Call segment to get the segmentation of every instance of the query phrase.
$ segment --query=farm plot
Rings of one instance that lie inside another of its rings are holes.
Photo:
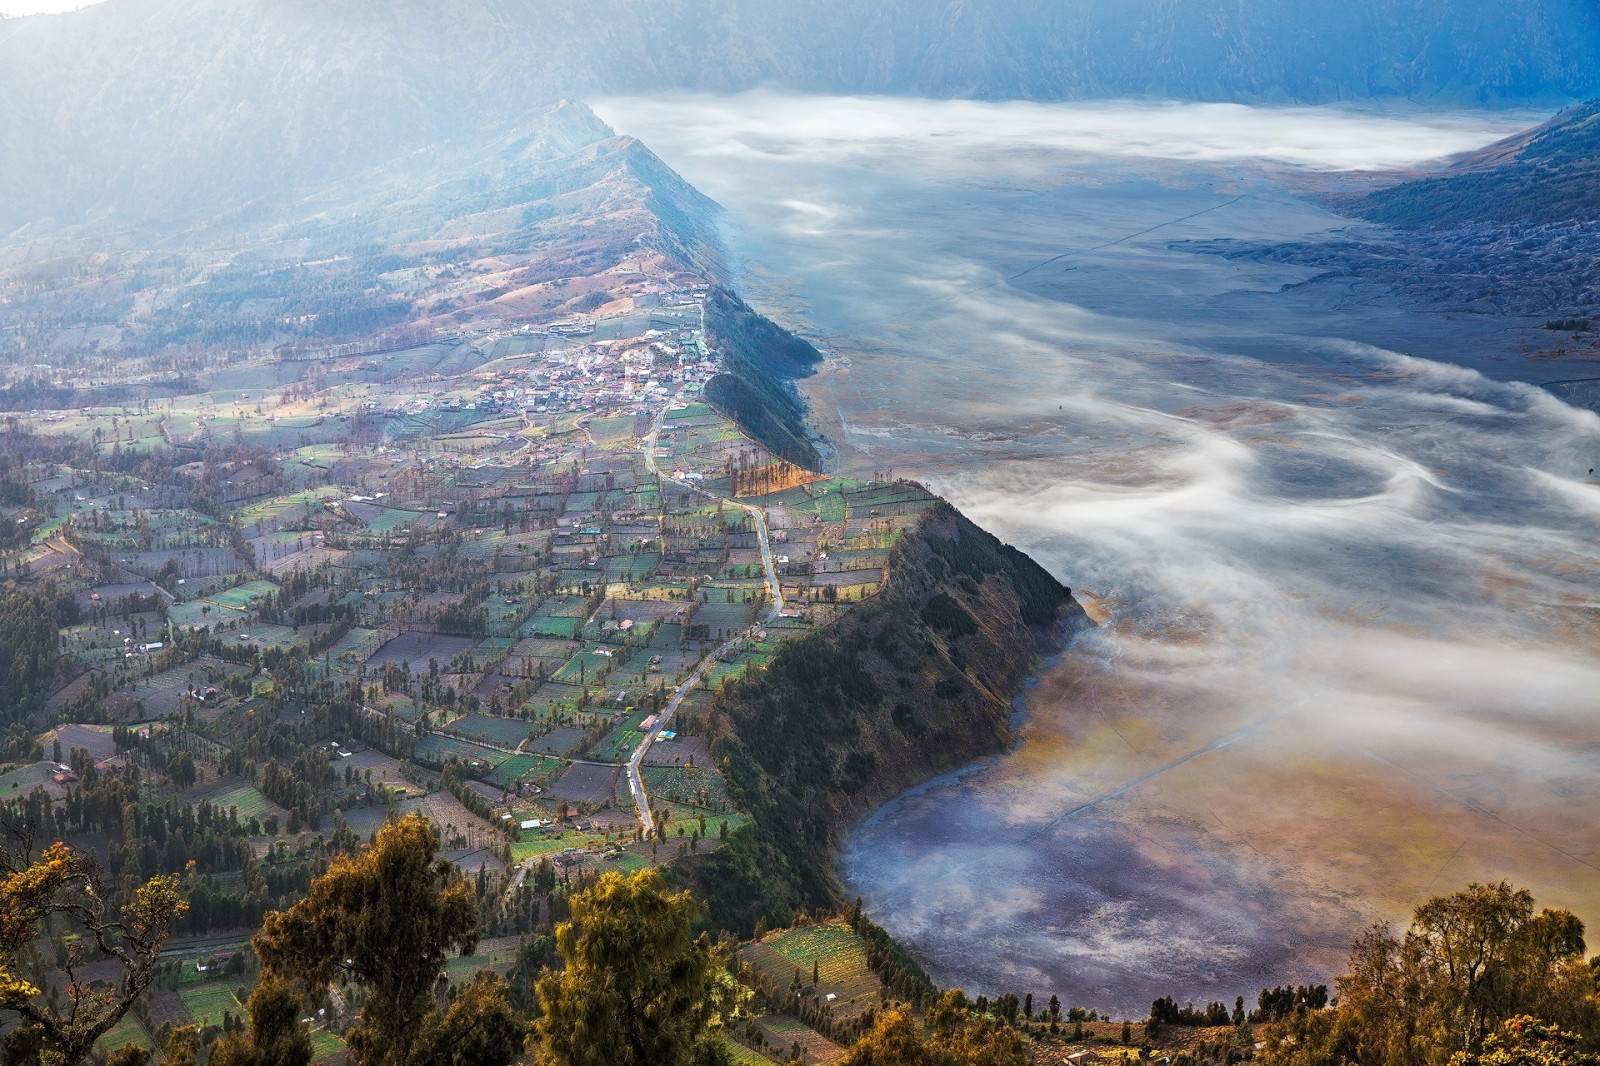
[[[522,659],[527,658],[538,660],[559,660],[565,662],[577,648],[569,641],[535,638],[526,638],[517,643],[513,648],[508,658],[511,665],[520,667]]]
[[[594,649],[585,649],[574,656],[551,676],[553,680],[570,685],[578,685],[597,680],[603,669],[611,663],[607,656],[597,655]]]
[[[566,639],[570,640],[578,635],[584,621],[582,617],[570,616],[551,616],[540,613],[529,619],[518,631],[520,636]]]
[[[847,1050],[799,1021],[786,1016],[775,1015],[758,1019],[757,1026],[767,1034],[769,1044],[776,1050],[780,1050],[787,1056],[788,1051],[796,1044],[801,1048],[802,1054],[801,1062],[809,1066],[827,1066],[844,1058]]]
[[[648,716],[648,712],[642,709],[636,709],[630,713],[608,733],[593,750],[591,757],[598,761],[614,761],[632,752],[643,738],[642,722]]]
[[[868,967],[866,945],[846,922],[836,921],[820,925],[799,927],[784,931],[741,949],[740,958],[763,973],[781,988],[787,988],[797,966],[808,985],[815,964],[819,980],[818,995],[836,995],[833,1007],[838,1016],[852,1016],[876,1004],[881,995],[881,983]]]
[[[645,756],[644,765],[658,767],[675,767],[692,762],[708,767],[714,765],[706,740],[699,737],[686,737],[680,736],[670,741],[658,739]],[[681,706],[685,711],[691,709],[687,699]]]
[[[743,602],[718,602],[714,600],[700,604],[696,611],[694,620],[696,624],[710,626],[713,634],[722,631],[731,634],[743,629],[749,625],[753,617],[752,604]],[[732,590],[713,589],[709,591],[714,598],[717,594]],[[744,590],[736,590],[735,595],[741,595]]]
[[[513,638],[506,636],[491,636],[484,639],[476,645],[472,651],[471,656],[479,669],[483,668],[482,664],[490,662],[496,662],[504,658],[517,641]]]
[[[54,765],[47,761],[15,767],[0,775],[0,797],[5,797],[13,794],[24,795],[49,780]]]
[[[382,631],[356,627],[349,631],[325,653],[328,660],[343,666],[354,666],[368,659],[382,646],[383,636]]]
[[[207,597],[213,604],[236,611],[244,611],[264,600],[267,596],[275,594],[279,591],[279,586],[271,582],[263,580],[255,580],[213,593]]]
[[[624,873],[633,873],[649,868],[652,864],[642,855],[632,851],[620,851],[610,857],[609,861]]]
[[[325,1061],[345,1051],[347,1045],[337,1034],[325,1028],[320,1028],[312,1031],[310,1035],[312,1048],[312,1061],[316,1063]]]
[[[236,807],[241,823],[253,817],[264,822],[268,816],[277,815],[281,822],[286,821],[287,813],[271,801],[255,787],[242,782],[225,780],[207,789],[197,791],[193,797],[197,802],[203,800],[224,811]]]
[[[542,833],[511,844],[512,863],[520,863],[545,855],[602,844],[606,842],[604,834],[582,833],[575,830],[569,830],[562,833]]]
[[[517,783],[525,780],[543,786],[563,766],[560,760],[541,756],[527,755],[516,755],[506,760],[489,776],[488,781],[502,788],[508,788]]]
[[[110,728],[73,724],[66,724],[58,727],[51,737],[40,738],[42,742],[52,739],[59,741],[64,753],[70,753],[73,749],[82,748],[88,751],[90,756],[96,760],[103,760],[115,754],[116,748]]]
[[[457,954],[451,955],[446,962],[446,973],[451,983],[462,984],[469,980],[478,972],[491,969],[502,974],[506,973],[514,963],[517,951],[517,938],[502,937],[480,942],[472,955],[464,956]]]
[[[730,1060],[734,1066],[775,1066],[775,1060],[759,1053],[732,1039],[725,1038],[724,1042],[728,1050]]]
[[[608,582],[625,582],[629,584],[648,579],[655,571],[660,562],[661,555],[655,553],[629,553],[607,557],[604,579]]]
[[[549,789],[549,794],[552,798],[599,804],[609,801],[613,795],[613,782],[618,772],[615,767],[574,762]]]
[[[102,1053],[110,1053],[118,1050],[130,1043],[146,1049],[154,1049],[154,1044],[148,1032],[133,1013],[129,1012],[98,1040],[95,1045],[96,1050]]]
[[[177,993],[198,1026],[221,1026],[225,1011],[235,1016],[242,1014],[243,1007],[235,993],[235,985],[222,981],[208,982],[181,985]]]
[[[531,739],[526,745],[525,750],[564,756],[568,755],[579,749],[585,738],[585,732],[577,726],[558,726]]]
[[[367,533],[377,535],[388,534],[398,532],[412,525],[424,523],[430,516],[426,516],[421,512],[376,506],[364,503],[347,502],[342,505],[346,511],[363,523]]]
[[[724,780],[718,771],[707,765],[676,765],[672,766],[646,765],[640,771],[649,794],[692,807],[713,811],[729,810],[731,806]]]
[[[810,581],[813,588],[831,585],[837,587],[876,586],[880,584],[883,578],[883,570],[876,568],[860,568],[854,569],[821,572],[812,574]]]
[[[378,670],[389,664],[405,664],[414,673],[427,669],[430,658],[446,664],[457,655],[474,647],[478,643],[474,638],[449,636],[435,633],[416,631],[401,634],[386,642],[368,662],[369,667]]]
[[[267,650],[275,649],[284,650],[304,642],[304,634],[286,626],[253,622],[245,629],[228,633],[222,636],[222,643],[226,646]]]
[[[530,735],[529,723],[520,720],[473,713],[451,721],[447,728],[463,735],[495,745],[514,748]]]
[[[420,811],[444,831],[446,842],[453,832],[463,833],[483,833],[488,827],[488,823],[471,812],[449,792],[435,792],[427,795],[404,801],[396,808],[403,814]]]
[[[510,756],[506,753],[466,740],[435,733],[422,737],[417,743],[414,753],[414,761],[438,768],[453,758],[485,773],[501,764]]]

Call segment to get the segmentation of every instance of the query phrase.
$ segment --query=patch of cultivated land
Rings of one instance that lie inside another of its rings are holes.
[[[852,1017],[876,1005],[881,997],[882,984],[868,967],[866,945],[847,923],[839,921],[815,926],[804,926],[777,933],[740,949],[739,960],[757,970],[781,989],[788,989],[798,968],[804,986],[810,989],[814,965],[819,979],[815,993],[824,999],[831,994],[837,998],[829,1004],[838,1018]]]

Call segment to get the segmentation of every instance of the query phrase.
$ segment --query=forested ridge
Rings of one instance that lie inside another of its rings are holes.
[[[839,889],[831,871],[837,842],[848,825],[903,788],[1002,748],[1012,740],[1010,696],[1039,657],[1087,620],[1068,590],[1025,554],[1002,543],[942,501],[926,512],[918,529],[894,548],[885,591],[835,623],[785,645],[765,670],[728,686],[713,699],[709,722],[715,755],[741,805],[754,819],[715,854],[690,863],[692,881],[718,923],[748,936],[758,922],[782,926],[801,908],[837,906]]]
[[[750,436],[774,453],[799,466],[814,469],[821,463],[805,424],[805,407],[792,385],[794,379],[810,375],[822,357],[814,346],[751,309],[739,296],[721,288],[710,290],[705,308],[707,339],[720,353],[722,370],[707,382],[704,397]]]

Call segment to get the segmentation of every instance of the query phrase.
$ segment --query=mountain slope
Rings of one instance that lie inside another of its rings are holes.
[[[1462,158],[1449,172],[1374,192],[1361,201],[1360,213],[1373,220],[1404,227],[1436,227],[1478,223],[1522,223],[1551,224],[1600,220],[1600,100],[1567,110],[1543,126]]]
[[[1600,90],[1600,10],[1581,0],[1087,0],[892,0],[866,5],[853,0],[651,0],[340,0],[111,0],[71,14],[0,22],[0,230],[41,218],[140,218],[147,208],[180,214],[221,185],[258,195],[323,182],[428,145],[510,128],[556,97],[684,89],[724,91],[769,86],[802,91],[1052,99],[1124,94],[1278,101],[1396,97],[1481,103],[1562,99]]]

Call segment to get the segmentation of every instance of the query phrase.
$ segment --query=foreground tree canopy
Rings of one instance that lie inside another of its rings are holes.
[[[1458,893],[1433,899],[1416,909],[1411,926],[1398,937],[1385,927],[1375,926],[1353,945],[1349,973],[1337,979],[1338,1006],[1324,1011],[1299,1011],[1267,1045],[1265,1060],[1283,1066],[1440,1066],[1452,1063],[1577,1063],[1561,1049],[1575,1053],[1600,1041],[1600,1006],[1596,1000],[1596,971],[1586,962],[1583,924],[1567,910],[1535,910],[1531,893],[1503,884],[1473,885]]]
[[[116,1025],[153,980],[156,962],[172,925],[186,910],[177,876],[158,876],[137,887],[119,908],[111,903],[91,861],[65,844],[54,843],[35,859],[29,837],[8,841],[0,856],[0,1011],[16,1011],[21,1023],[5,1037],[6,1060],[67,1066],[85,1059],[97,1040]],[[72,928],[78,934],[66,951],[63,969],[68,980],[64,1004],[59,1005],[23,976],[22,955],[49,922],[59,922],[57,936]],[[108,988],[77,980],[75,971],[104,960],[114,960],[121,970],[120,980]]]
[[[293,907],[270,913],[253,943],[262,967],[240,1024],[204,1034],[192,1026],[172,1030],[159,1054],[131,1043],[94,1061],[113,1066],[309,1066],[315,1054],[305,1016],[324,1005],[332,1015],[360,1005],[346,1036],[351,1066],[508,1066],[519,1058],[546,1066],[721,1066],[733,1060],[725,1023],[751,995],[730,973],[731,944],[694,931],[704,912],[689,891],[671,891],[657,870],[605,875],[568,896],[568,915],[517,979],[519,1013],[507,984],[488,968],[454,987],[444,979],[447,956],[478,944],[479,905],[470,883],[439,852],[439,834],[423,816],[413,813],[380,829],[370,848],[337,858]],[[1583,924],[1567,910],[1537,909],[1531,894],[1504,883],[1470,887],[1422,904],[1403,933],[1376,925],[1357,940],[1330,1007],[1323,987],[1273,991],[1280,1003],[1247,1016],[1239,999],[1233,1015],[1190,1023],[1230,1034],[1176,1054],[1177,1063],[1226,1063],[1254,1055],[1267,1066],[1600,1066],[1600,959],[1586,961]],[[185,908],[178,878],[128,885],[126,902],[112,903],[89,860],[59,843],[34,856],[25,842],[5,851],[0,883],[0,1010],[8,1011],[4,1062],[70,1066],[89,1060],[94,1048],[151,983],[167,930]],[[890,1001],[886,988],[882,1008],[867,1011],[842,1066],[1022,1066],[1057,1053],[1058,1000],[1036,1014],[1033,996],[970,1000],[960,989],[916,999],[923,1009]],[[68,977],[88,962],[121,964],[120,984],[71,981],[65,1004],[40,991],[38,944],[70,928],[78,934],[62,965]],[[1131,1025],[1123,1022],[1120,1043],[1131,1045]]]
[[[655,870],[645,870],[626,878],[607,873],[593,889],[572,899],[572,920],[557,927],[556,940],[565,968],[546,973],[536,988],[544,1015],[537,1024],[538,1046],[544,1061],[554,1066],[676,1066],[727,1061],[727,1053],[715,1025],[724,1002],[719,974],[725,973],[726,959],[705,934],[696,939],[691,932],[699,907],[688,892],[669,893]]]
[[[313,884],[309,895],[286,911],[271,913],[253,944],[268,974],[295,982],[303,995],[320,1001],[335,979],[345,979],[366,991],[360,1018],[346,1036],[356,1061],[368,1066],[505,1066],[521,1047],[521,1028],[506,998],[504,984],[496,975],[485,973],[444,1009],[433,994],[450,951],[470,954],[478,940],[478,915],[472,889],[450,862],[438,856],[439,834],[423,816],[414,813],[381,828],[372,849],[359,857],[339,857]],[[282,1031],[263,1016],[280,1016],[281,1010],[252,998],[252,1041],[258,1032],[276,1042]],[[240,1060],[263,1066],[293,1061],[258,1057]]]

